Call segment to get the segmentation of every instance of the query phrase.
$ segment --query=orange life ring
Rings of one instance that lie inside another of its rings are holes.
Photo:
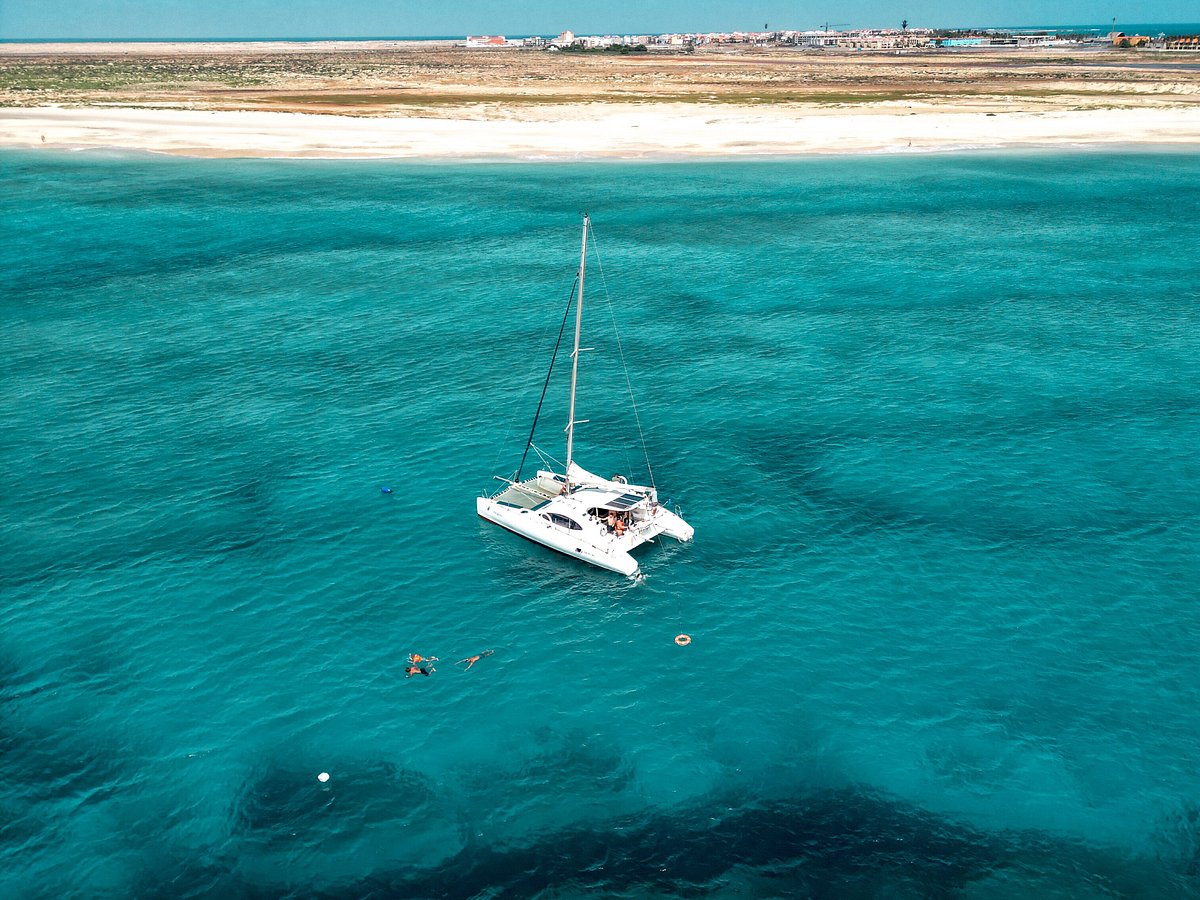
[[[688,646],[691,642],[691,637],[686,634],[680,634],[675,637],[674,642],[681,647]]]

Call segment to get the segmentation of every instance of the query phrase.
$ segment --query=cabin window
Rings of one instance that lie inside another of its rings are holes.
[[[582,526],[578,523],[566,516],[554,513],[542,514],[553,524],[571,530],[582,530]]]

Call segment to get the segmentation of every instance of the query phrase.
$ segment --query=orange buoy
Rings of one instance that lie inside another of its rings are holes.
[[[676,644],[682,647],[687,646],[691,643],[691,637],[686,634],[680,634],[676,636],[674,640]]]

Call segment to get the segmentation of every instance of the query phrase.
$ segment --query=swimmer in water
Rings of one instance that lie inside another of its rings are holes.
[[[455,665],[460,665],[466,662],[466,667],[464,671],[468,670],[477,662],[483,658],[493,655],[494,651],[489,649],[481,652],[481,653],[458,661]]]
[[[425,657],[419,654],[411,653],[408,658],[408,663],[413,666],[419,666],[422,662],[431,663],[439,661],[437,657]]]
[[[405,668],[406,678],[408,678],[418,674],[425,676],[430,676],[435,670],[433,666],[424,667],[416,665],[412,665]]]

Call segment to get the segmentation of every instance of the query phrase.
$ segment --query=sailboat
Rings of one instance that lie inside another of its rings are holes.
[[[499,478],[505,486],[495,493],[477,498],[477,515],[512,532],[551,549],[599,567],[631,577],[639,577],[641,567],[631,551],[663,534],[685,543],[693,538],[694,530],[668,502],[661,503],[651,474],[651,485],[630,484],[621,474],[605,479],[582,468],[574,459],[575,427],[585,421],[576,419],[576,403],[590,220],[585,213],[576,292],[572,290],[575,312],[568,419],[566,429],[566,460],[561,472],[553,469],[551,461],[532,444],[537,415],[518,468],[513,478]],[[522,480],[521,475],[529,451],[532,447],[548,468],[538,470],[533,477]],[[543,402],[550,378],[548,373],[542,394]],[[562,320],[565,327],[570,305]]]

